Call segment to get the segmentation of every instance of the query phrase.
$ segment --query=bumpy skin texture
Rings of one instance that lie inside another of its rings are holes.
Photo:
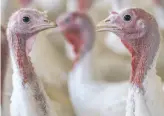
[[[27,57],[28,53],[31,51],[32,47],[33,44],[35,40],[34,35],[39,32],[45,29],[45,27],[48,23],[48,21],[44,15],[45,14],[38,11],[33,9],[34,10],[28,9],[21,9],[12,15],[9,21],[8,26],[7,35],[8,33],[8,38],[10,49],[14,49],[13,51],[16,58],[15,60],[16,60],[19,70],[20,69],[22,76],[25,80],[27,78],[26,75],[27,77],[30,71],[31,73],[31,70],[27,70],[26,67],[26,65],[31,65]],[[24,17],[28,17],[30,21],[28,22],[24,22],[23,19]],[[32,11],[32,15],[31,13]]]
[[[125,45],[132,55],[132,69],[131,82],[140,85],[143,79],[143,75],[144,75],[151,64],[157,51],[158,51],[160,39],[159,38],[158,26],[155,20],[152,15],[148,14],[148,13],[141,9],[133,8],[135,9],[129,9],[122,11],[119,13],[115,12],[111,12],[111,14],[108,18],[104,20],[104,25],[102,26],[106,27],[103,29],[103,27],[101,28],[102,25],[100,23],[100,30],[104,30],[108,31],[108,30],[113,32],[121,38],[121,40],[123,43]],[[131,20],[127,21],[123,18],[127,15],[131,16]],[[153,38],[153,37],[155,33],[158,38]],[[110,25],[114,27],[109,28],[106,26]]]
[[[155,19],[152,15],[141,9],[137,8],[131,8],[122,11],[118,13],[116,12],[112,12],[110,16],[106,19],[100,23],[98,25],[98,31],[110,31],[114,33],[119,36],[122,42],[127,48],[131,54],[132,56],[132,60],[131,64],[132,66],[132,70],[130,78],[131,85],[129,90],[129,94],[127,102],[127,109],[126,116],[157,116],[155,115],[162,116],[164,113],[164,93],[162,89],[162,83],[161,78],[156,75],[156,71],[155,69],[157,57],[156,58],[159,47],[160,41],[160,35],[158,27],[158,25]]]
[[[40,12],[34,9],[29,9],[25,8],[19,10],[12,15],[9,20],[7,31],[7,37],[9,45],[11,60],[12,58],[13,74],[13,78],[12,76],[13,84],[13,91],[11,99],[10,111],[12,116],[49,116],[56,115],[56,114],[52,112],[52,108],[50,104],[49,99],[44,90],[40,81],[37,77],[29,57],[28,54],[32,49],[33,44],[36,38],[35,37],[36,34],[41,31],[50,28],[54,27],[53,26],[49,24],[49,22],[42,12]]]

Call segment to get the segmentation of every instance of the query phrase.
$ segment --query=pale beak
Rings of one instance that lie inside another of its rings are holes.
[[[34,31],[32,32],[37,33],[45,30],[51,28],[55,28],[57,25],[53,23],[45,22],[43,24],[31,27],[31,31]]]
[[[48,23],[46,24],[40,25],[40,31],[41,31],[51,28],[56,28],[58,26],[56,24],[52,23]]]
[[[97,32],[108,31],[112,32],[117,30],[118,29],[119,29],[116,25],[112,24],[110,18],[109,17],[99,22],[96,26],[96,30]]]

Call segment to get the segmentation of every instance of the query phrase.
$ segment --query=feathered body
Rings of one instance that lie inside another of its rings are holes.
[[[161,116],[163,115],[164,107],[164,90],[160,89],[163,87],[163,84],[160,77],[156,75],[156,58],[155,58],[150,68],[147,72],[147,73],[144,78],[145,78],[143,82],[143,89],[141,89],[138,87],[134,85],[131,85],[129,89],[128,97],[127,106],[126,108],[127,112],[126,116]]]
[[[63,15],[57,19],[57,24],[60,31],[62,31],[67,40],[73,47],[74,53],[76,54],[76,58],[74,61],[74,65],[69,78],[68,83],[68,87],[71,99],[72,102],[76,113],[76,115],[81,116],[87,115],[94,116],[106,116],[110,114],[112,115],[110,116],[121,116],[123,113],[125,116],[125,107],[128,89],[128,82],[116,83],[112,83],[98,82],[93,80],[92,73],[92,55],[91,50],[92,50],[95,39],[95,33],[93,24],[91,19],[84,13],[70,12],[72,13],[67,13]]]
[[[128,97],[127,102],[126,112],[126,116],[162,116],[164,113],[164,92],[162,89],[162,83],[161,78],[156,75],[156,68],[155,70],[156,65],[157,55],[160,43],[160,35],[157,22],[156,21],[152,15],[141,9],[137,8],[130,8],[122,11],[118,13],[116,12],[110,13],[113,14],[100,23],[97,27],[99,28],[98,31],[110,31],[114,33],[119,36],[122,42],[129,51],[131,53],[132,59],[131,63],[132,67],[132,69],[130,79],[130,85]]]
[[[51,110],[50,102],[47,96],[39,79],[35,73],[32,67],[32,64],[27,60],[27,56],[23,59],[19,59],[21,65],[24,65],[25,69],[22,68],[22,71],[28,70],[25,68],[29,67],[30,72],[24,72],[28,74],[28,82],[25,84],[24,84],[22,75],[18,66],[17,67],[18,63],[14,61],[16,61],[16,58],[13,56],[17,55],[11,51],[10,52],[12,61],[13,69],[13,74],[12,78],[13,80],[12,82],[13,86],[13,90],[11,98],[11,102],[10,106],[11,110],[11,115],[14,116],[20,116],[18,115],[25,116],[46,116],[44,115],[50,116],[54,114],[49,115],[50,112],[48,111]],[[26,51],[18,51],[16,52],[23,53]],[[20,61],[23,60],[23,62]],[[12,49],[14,48],[9,48]],[[24,54],[20,54],[22,55]]]
[[[93,80],[92,73],[92,56],[91,49],[94,43],[95,35],[93,30],[94,28],[90,22],[86,22],[86,23],[82,25],[85,25],[85,31],[83,31],[83,33],[82,38],[86,38],[83,40],[87,42],[84,45],[84,51],[81,51],[80,57],[78,61],[75,64],[72,71],[71,72],[70,77],[68,83],[69,92],[76,112],[78,116],[90,115],[91,116],[106,116],[110,114],[111,116],[115,116],[125,114],[125,107],[127,92],[128,87],[128,83],[112,83],[96,82]],[[120,93],[120,89],[122,85],[123,90]],[[112,104],[113,106],[114,103],[117,107],[113,108]],[[123,108],[119,106],[123,104]],[[86,39],[88,39],[88,43],[87,41]],[[118,97],[118,99],[115,98]],[[116,108],[119,107],[118,109]]]
[[[10,54],[12,62],[13,73],[12,80],[13,88],[13,92],[11,98],[10,110],[11,116],[52,116],[57,115],[51,110],[53,109],[51,105],[50,101],[43,88],[41,81],[38,79],[36,74],[34,70],[28,54],[31,50],[35,39],[35,35],[39,32],[48,28],[52,28],[53,26],[49,24],[47,19],[44,17],[42,13],[37,11],[38,10],[30,9],[20,9],[20,10],[14,13],[11,17],[8,24],[7,32],[7,36],[9,44]]]
[[[112,116],[118,116],[125,115],[125,107],[128,90],[129,84],[128,82],[114,83],[109,83],[99,82],[92,80],[91,61],[91,53],[87,53],[74,67],[74,68],[70,74],[69,83],[68,81],[69,86],[69,90],[71,98],[73,104],[77,115],[80,116],[86,115],[95,116],[108,116],[109,114]]]
[[[131,76],[131,80],[132,84],[129,90],[128,100],[127,103],[127,109],[126,116],[162,116],[164,113],[164,92],[162,89],[162,82],[160,77],[156,75],[156,66],[157,58],[160,42],[160,35],[157,23],[153,17],[151,15],[144,13],[146,11],[138,10],[136,14],[139,13],[142,18],[144,19],[139,19],[141,20],[148,20],[147,24],[143,23],[145,22],[140,22],[143,29],[147,30],[148,35],[143,36],[143,38],[131,44],[131,42],[129,39],[129,46],[132,46],[134,50],[135,50],[133,55],[132,53],[133,60],[132,61],[132,65],[135,65],[131,68],[135,67],[133,71]],[[152,26],[150,28],[148,25],[148,24]],[[131,114],[132,110],[134,112]],[[133,72],[134,73],[136,74],[134,76]],[[144,17],[148,17],[146,19]],[[129,109],[129,105],[131,106]]]

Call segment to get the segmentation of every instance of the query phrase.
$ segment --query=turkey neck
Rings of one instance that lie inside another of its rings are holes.
[[[156,74],[156,63],[160,41],[160,35],[157,26],[152,26],[154,27],[150,29],[153,31],[149,31],[149,33],[143,38],[130,40],[127,45],[125,41],[124,43],[131,53],[132,55],[132,61],[131,66],[132,64],[132,70],[130,78],[131,85],[129,89],[127,104],[126,111],[126,116],[142,116],[140,115],[147,116],[154,116],[159,115],[157,116],[162,116],[164,109],[164,96],[162,88],[162,83],[160,78]]]
[[[79,76],[85,80],[86,79],[90,79],[87,77],[91,77],[91,71],[92,73],[91,69],[92,57],[91,50],[93,46],[93,44],[95,40],[95,35],[94,28],[91,22],[88,20],[89,21],[84,21],[80,31],[80,40],[82,41],[80,46],[76,46],[79,47],[80,47],[78,52],[76,52],[76,60],[74,61],[74,65],[73,69],[75,72],[79,72],[78,74],[82,76]]]
[[[11,100],[13,103],[13,104],[17,102],[17,99],[21,99],[23,100],[21,103],[20,108],[21,106],[23,111],[20,111],[20,115],[26,114],[30,116],[32,113],[32,116],[50,116],[50,113],[52,115],[51,107],[48,96],[47,95],[44,90],[43,86],[39,78],[38,79],[35,73],[31,62],[26,51],[27,39],[29,36],[24,35],[14,34],[11,32],[7,32],[10,33],[10,34],[8,38],[10,47],[10,51],[12,62],[14,75],[13,76],[13,91]],[[57,114],[52,114],[55,115]]]
[[[32,64],[29,59],[26,53],[26,37],[27,39],[26,35],[22,36],[25,38],[20,38],[23,37],[18,34],[12,34],[12,38],[13,37],[12,39],[11,37],[12,41],[10,41],[10,45],[11,55],[13,56],[12,61],[14,66],[13,68],[14,72],[18,72],[22,78],[23,83],[26,84],[24,83],[29,81],[28,80],[34,76],[34,72]]]
[[[143,38],[128,40],[128,42],[125,42],[123,39],[122,41],[127,48],[128,48],[131,53],[132,57],[132,61],[131,63],[132,69],[131,73],[130,80],[131,83],[136,85],[140,87],[142,86],[143,81],[147,75],[148,71],[154,70],[154,73],[156,73],[155,67],[156,65],[156,58],[159,47],[160,41],[160,37],[159,30],[156,28],[155,30],[151,31]],[[158,31],[155,31],[156,30]]]

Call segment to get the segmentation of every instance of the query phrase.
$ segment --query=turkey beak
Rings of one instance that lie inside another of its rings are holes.
[[[52,23],[48,22],[44,22],[46,23],[40,26],[41,31],[51,28],[56,28],[57,26],[57,25],[51,22]]]
[[[45,21],[43,21],[45,22],[39,25],[33,26],[32,25],[31,30],[33,33],[37,33],[45,30],[51,28],[55,28],[57,26],[53,23],[51,23],[47,20]]]
[[[96,26],[96,31],[99,32],[108,31],[113,32],[119,29],[117,25],[114,24],[112,20],[113,18],[114,17],[109,17],[99,22]]]

